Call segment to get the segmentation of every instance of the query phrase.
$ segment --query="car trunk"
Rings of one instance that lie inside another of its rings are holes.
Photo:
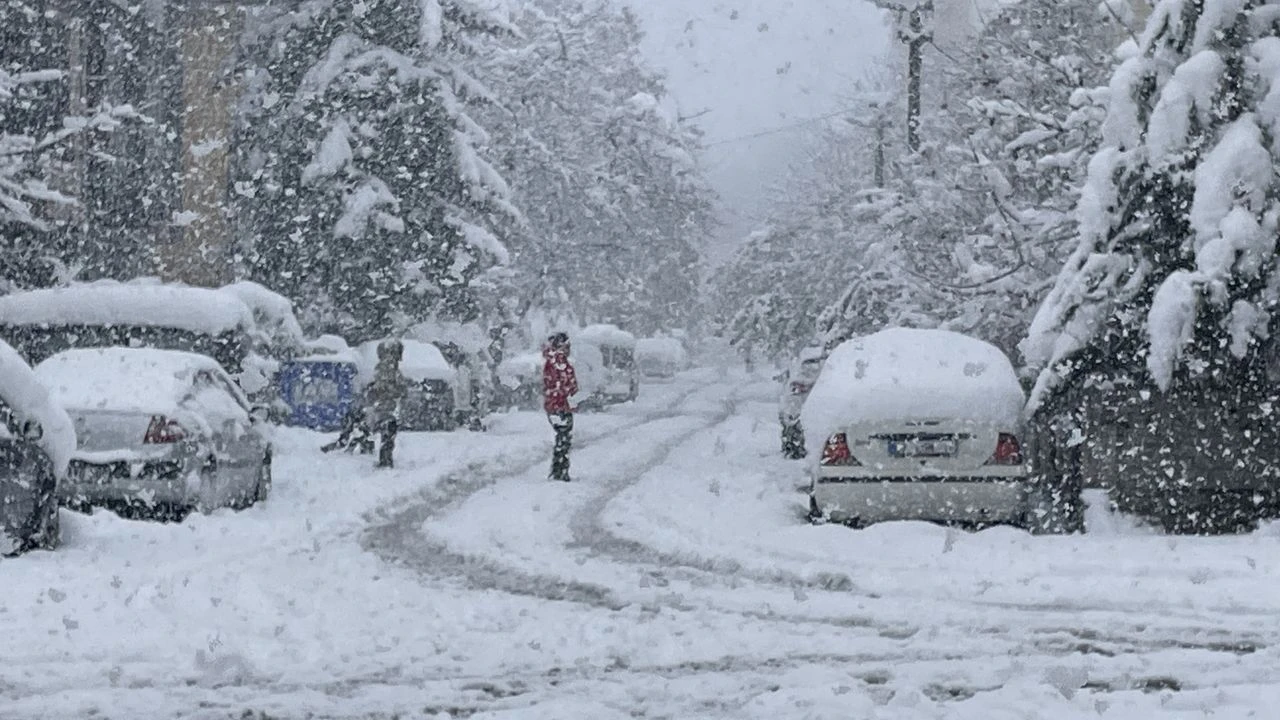
[[[871,423],[854,423],[845,427],[849,451],[862,466],[884,472],[885,476],[912,475],[962,476],[980,471],[994,454],[1001,430],[989,423],[967,420],[922,419]]]

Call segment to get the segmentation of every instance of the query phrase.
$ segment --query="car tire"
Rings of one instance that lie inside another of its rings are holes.
[[[809,494],[809,508],[806,517],[809,523],[815,525],[825,524],[827,520],[822,511],[815,497]]]
[[[783,424],[781,432],[781,446],[783,458],[794,460],[803,459],[808,455],[804,443],[803,431],[798,424],[787,425]]]
[[[1084,504],[1081,489],[1070,483],[1058,483],[1045,482],[1043,478],[1036,478],[1030,485],[1027,497],[1027,505],[1021,524],[1023,528],[1036,535],[1055,534],[1078,534],[1085,532],[1084,519]]]
[[[272,470],[272,455],[269,451],[264,457],[262,464],[259,469],[251,504],[263,502],[268,499],[271,491],[273,479]]]

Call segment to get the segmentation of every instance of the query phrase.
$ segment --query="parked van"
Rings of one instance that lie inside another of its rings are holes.
[[[609,404],[635,400],[639,393],[639,372],[636,360],[636,337],[612,324],[595,324],[587,327],[571,336],[574,355],[581,355],[580,350],[584,345],[599,352],[600,360],[599,377],[593,389],[593,400],[603,404]]]

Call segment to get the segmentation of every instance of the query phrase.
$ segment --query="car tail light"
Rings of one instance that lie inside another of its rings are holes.
[[[1008,433],[1000,433],[998,437],[995,451],[986,464],[991,465],[1021,465],[1024,461],[1022,449],[1016,436]]]
[[[808,383],[798,382],[790,382],[790,394],[795,395],[802,395],[810,392],[812,385]]]
[[[825,466],[857,466],[861,464],[851,454],[847,441],[846,433],[835,433],[828,438],[823,449],[820,465]]]
[[[161,415],[153,415],[143,440],[144,444],[163,444],[180,442],[186,438],[186,431],[177,420],[167,418]]]

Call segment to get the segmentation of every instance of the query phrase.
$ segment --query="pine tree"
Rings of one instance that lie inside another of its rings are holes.
[[[154,133],[156,121],[139,116],[130,102],[143,100],[132,88],[99,76],[88,78],[72,98],[70,64],[61,35],[68,22],[78,23],[85,41],[109,38],[112,48],[98,60],[102,74],[114,69],[122,58],[130,58],[143,21],[116,7],[82,7],[67,16],[38,2],[20,0],[0,6],[0,289],[39,286],[70,279],[81,272],[88,276],[117,273],[128,263],[144,265],[146,252],[140,247],[149,216],[136,201],[154,197],[137,184],[144,159],[131,155],[128,147]],[[137,191],[135,199],[121,201],[121,192]],[[127,240],[116,232],[130,227]]]
[[[1255,514],[1254,484],[1275,474],[1276,439],[1269,416],[1276,401],[1273,340],[1280,279],[1275,260],[1280,191],[1273,177],[1277,159],[1273,139],[1280,115],[1280,25],[1275,21],[1280,3],[1209,0],[1168,0],[1155,7],[1138,50],[1115,71],[1101,149],[1093,155],[1081,201],[1078,244],[1037,315],[1023,350],[1040,369],[1031,404],[1045,416],[1074,414],[1095,431],[1128,420],[1134,433],[1124,440],[1131,458],[1119,494],[1126,508],[1155,515],[1172,527],[1199,526],[1209,508],[1231,520]],[[1237,500],[1248,506],[1244,516],[1234,515]],[[1100,446],[1093,452],[1106,455],[1116,449]]]
[[[237,119],[237,175],[234,187],[244,263],[249,277],[284,291],[298,304],[312,329],[336,330],[358,338],[375,337],[434,314],[469,321],[479,312],[473,282],[509,256],[495,233],[501,216],[517,216],[505,181],[481,154],[488,134],[472,117],[471,104],[488,100],[488,92],[470,74],[478,44],[487,36],[508,30],[504,19],[466,0],[309,0],[276,8],[269,6],[248,22],[243,62],[247,88]]]

